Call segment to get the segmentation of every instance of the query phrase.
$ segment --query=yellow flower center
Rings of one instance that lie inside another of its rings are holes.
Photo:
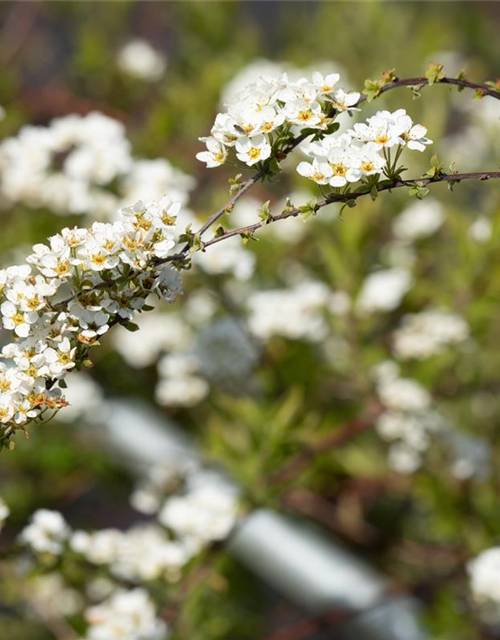
[[[29,307],[29,308],[34,310],[38,308],[40,305],[40,301],[39,297],[36,293],[33,298],[27,298],[27,303]]]
[[[149,220],[144,218],[140,218],[136,221],[135,226],[136,229],[142,228],[146,231],[149,231],[153,223]]]
[[[105,263],[106,259],[105,255],[101,253],[97,253],[92,256],[92,261],[95,265],[100,266],[101,266]]]
[[[16,326],[23,324],[25,320],[24,315],[25,314],[21,312],[17,312],[13,317],[13,321]]]
[[[257,159],[259,158],[261,154],[261,150],[259,148],[253,147],[249,150],[248,155],[251,159]]]
[[[333,163],[332,168],[334,175],[338,176],[343,177],[346,175],[347,168],[343,164],[339,163],[338,164],[334,164]]]
[[[373,163],[369,161],[365,161],[367,162],[363,162],[361,166],[361,170],[364,172],[370,172],[374,170],[375,168]]]
[[[389,140],[389,136],[388,138],[387,134],[382,134],[378,136],[375,141],[379,144],[384,145],[382,144],[386,144]]]
[[[66,261],[61,261],[59,259],[55,268],[55,271],[58,276],[62,276],[67,274],[69,270],[69,263]]]
[[[304,122],[305,122],[311,119],[312,115],[312,114],[311,110],[303,110],[299,112],[298,119]]]
[[[175,225],[177,217],[166,213],[162,216],[162,220],[164,224],[168,226],[172,226]]]

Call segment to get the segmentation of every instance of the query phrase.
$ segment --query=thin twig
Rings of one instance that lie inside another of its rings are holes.
[[[454,85],[463,88],[471,89],[481,93],[481,95],[493,97],[494,98],[500,100],[500,91],[494,89],[484,84],[474,83],[464,79],[445,77],[434,82],[433,84],[439,84]],[[422,87],[430,84],[427,77],[413,77],[415,78],[397,79],[380,88],[380,93],[384,93],[387,91],[404,86],[417,87]],[[357,104],[359,104],[367,100],[367,96],[362,96]]]
[[[500,178],[500,171],[490,171],[486,172],[464,173],[443,174],[437,177],[431,178],[416,178],[405,180],[397,180],[378,186],[378,192],[387,191],[403,187],[426,186],[443,182],[459,182],[465,180],[479,180],[496,179]],[[297,217],[302,213],[299,207],[293,209],[274,216],[267,222],[260,222],[233,230],[228,231],[223,234],[204,243],[204,247],[210,246],[230,237],[241,235],[252,235],[261,228],[269,224],[292,217]],[[317,203],[315,207],[315,211],[334,203],[344,203],[358,199],[371,194],[371,188],[365,191],[351,192],[340,194],[333,194]],[[178,259],[181,255],[177,254],[165,259],[166,262]]]

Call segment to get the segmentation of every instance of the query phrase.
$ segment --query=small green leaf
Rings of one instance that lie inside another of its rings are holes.
[[[139,330],[140,328],[138,325],[132,322],[128,322],[123,324],[124,328],[131,332],[135,332]]]
[[[245,245],[247,244],[249,240],[259,241],[258,240],[258,238],[254,237],[254,231],[245,231],[239,234],[242,239],[242,243]]]
[[[273,221],[273,217],[270,210],[269,206],[271,201],[267,200],[262,206],[258,213],[259,218],[264,224],[268,224]]]
[[[416,182],[411,186],[409,190],[409,194],[411,197],[415,197],[420,200],[424,198],[429,192],[429,189],[425,185],[425,183],[421,182]]]
[[[444,69],[444,65],[436,62],[431,62],[428,67],[426,71],[425,76],[428,80],[428,84],[431,85],[445,77]]]

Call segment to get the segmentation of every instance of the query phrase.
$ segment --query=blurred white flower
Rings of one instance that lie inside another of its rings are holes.
[[[118,64],[122,71],[135,78],[147,81],[158,81],[163,75],[166,68],[166,59],[164,55],[152,47],[150,43],[142,39],[136,39],[127,43],[120,51],[118,55]]]
[[[405,295],[411,287],[411,275],[407,270],[400,268],[394,268],[375,272],[367,276],[362,286],[356,302],[358,310],[364,313],[381,312],[388,312],[397,308]]]
[[[249,326],[252,334],[265,341],[276,335],[292,339],[303,339],[313,341],[318,341],[325,337],[328,329],[323,314],[325,308],[329,302],[330,292],[325,284],[319,282],[307,281],[288,289],[277,289],[265,291],[257,291],[250,294],[247,301],[249,313]]]
[[[393,348],[395,356],[402,360],[414,358],[423,359],[442,353],[449,346],[458,344],[465,341],[469,335],[469,327],[463,318],[448,311],[436,309],[424,311],[417,314],[409,314],[404,316],[400,327],[393,335]]]
[[[20,535],[20,540],[34,551],[41,553],[49,553],[54,555],[58,555],[63,551],[64,545],[70,533],[70,530],[62,515],[58,512],[45,509],[40,509],[33,514],[29,525],[23,529]]]
[[[180,537],[191,541],[197,546],[201,546],[209,542],[224,539],[230,532],[236,522],[237,506],[235,493],[214,483],[198,487],[184,495],[168,498],[158,516],[160,523],[171,529]]]
[[[499,609],[496,610],[500,618],[500,547],[493,547],[481,553],[467,564],[467,569],[469,576],[471,592],[474,599],[479,604],[492,604]]]
[[[481,243],[485,243],[489,241],[492,235],[492,225],[490,220],[484,216],[480,216],[470,225],[469,230],[469,236],[477,242]]]
[[[213,245],[205,252],[198,252],[193,255],[193,266],[200,268],[203,271],[211,275],[230,274],[238,280],[245,281],[250,279],[254,272],[255,268],[255,255],[243,246],[238,238],[233,238]]]
[[[8,517],[10,514],[10,510],[6,503],[5,502],[1,496],[0,499],[0,532],[2,528],[5,521]]]
[[[412,242],[421,238],[429,236],[436,232],[442,225],[444,221],[444,215],[443,206],[437,201],[431,198],[427,198],[416,202],[403,211],[394,221],[392,227],[393,233],[398,239]]]
[[[81,417],[92,422],[99,421],[106,414],[106,409],[103,391],[99,384],[92,379],[90,375],[80,372],[75,372],[67,378],[67,387],[65,391],[65,396],[69,404],[64,411],[59,412],[58,419],[64,422],[72,422]]]
[[[119,591],[101,604],[88,608],[85,612],[85,620],[89,626],[84,640],[162,640],[166,637],[167,628],[165,623],[156,616],[155,607],[146,590],[141,588],[137,588],[129,591]]]
[[[209,386],[206,380],[198,375],[199,367],[198,359],[194,355],[187,352],[183,352],[166,355],[158,362],[158,369],[159,379],[155,389],[155,396],[158,403],[165,406],[180,406],[189,407],[194,406],[206,397],[209,392]]]

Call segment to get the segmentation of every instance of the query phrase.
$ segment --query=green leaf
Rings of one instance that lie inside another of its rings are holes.
[[[423,175],[430,177],[434,180],[438,180],[443,174],[444,176],[443,167],[444,165],[438,161],[437,155],[433,155],[431,159],[431,168]]]
[[[230,186],[229,191],[231,195],[233,195],[239,192],[242,186],[241,180],[242,176],[241,172],[240,174],[237,174],[234,178],[230,178],[228,181]]]
[[[306,205],[299,206],[299,210],[304,220],[308,219],[312,216],[316,214],[317,208],[317,202],[316,198],[312,198],[312,199],[305,204]]]
[[[426,71],[425,76],[427,78],[429,85],[432,85],[440,80],[445,77],[444,69],[444,65],[436,62],[431,62],[428,67]]]
[[[135,332],[139,330],[140,328],[138,325],[132,322],[128,322],[123,324],[124,328],[131,332]]]
[[[242,243],[245,245],[247,244],[249,240],[259,241],[258,240],[258,238],[254,237],[254,231],[245,231],[239,234],[242,239]]]
[[[258,214],[259,219],[265,224],[268,224],[273,221],[273,217],[270,210],[269,206],[271,201],[267,200],[263,205],[259,211]]]
[[[415,182],[409,190],[409,194],[411,197],[415,197],[420,200],[424,198],[429,192],[429,190],[423,182]]]

